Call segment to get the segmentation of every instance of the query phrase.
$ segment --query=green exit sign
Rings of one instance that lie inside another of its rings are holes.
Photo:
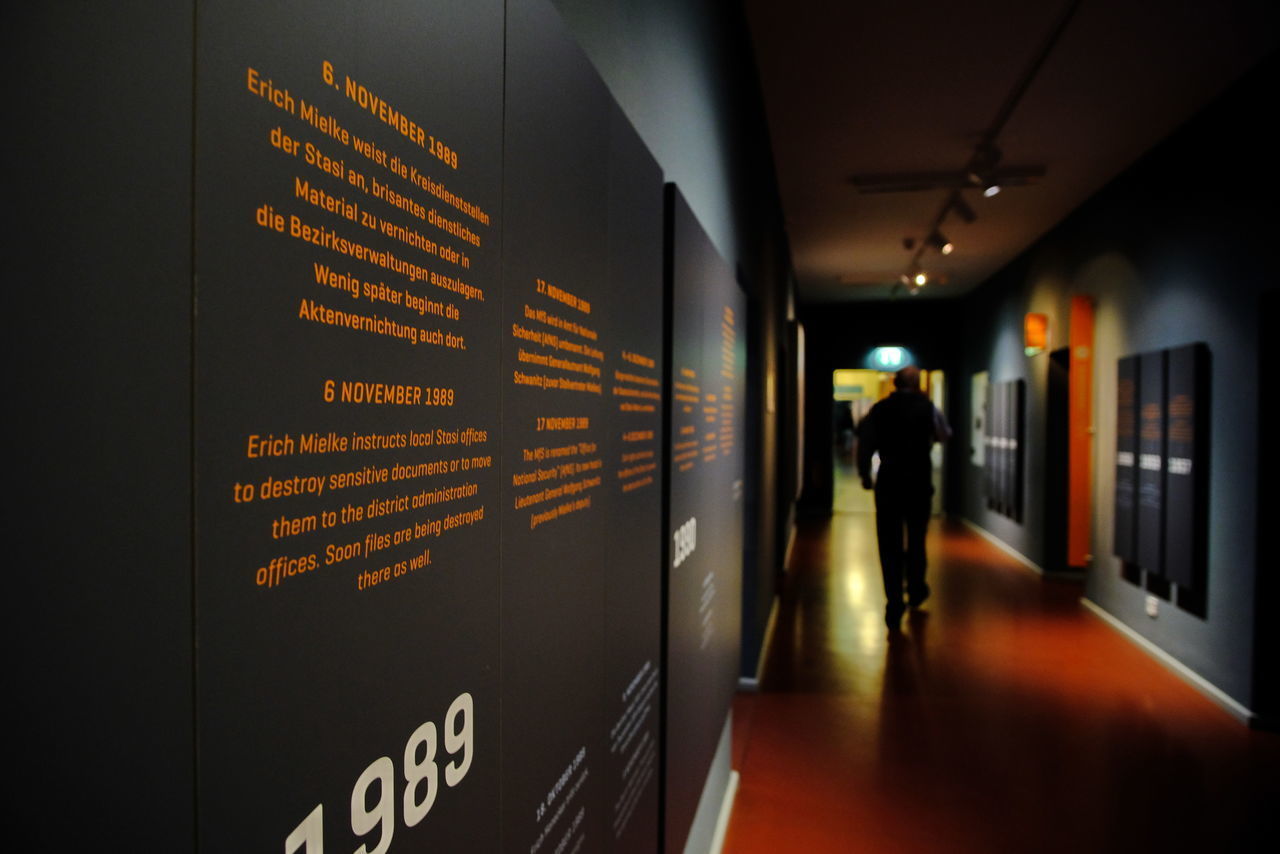
[[[877,347],[873,352],[872,360],[877,366],[887,369],[898,369],[907,364],[907,355],[904,348],[893,346]]]

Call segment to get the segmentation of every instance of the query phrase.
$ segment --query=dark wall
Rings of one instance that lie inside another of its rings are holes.
[[[749,300],[746,454],[746,523],[742,675],[754,677],[783,558],[791,500],[789,485],[782,476],[783,448],[790,447],[781,422],[787,382],[782,367],[790,260],[774,178],[773,162],[747,26],[741,11],[732,4],[678,0],[554,0],[567,24],[662,167],[666,181],[675,183],[721,255],[738,271],[738,279]]]
[[[968,422],[969,375],[986,369],[992,381],[1027,380],[1027,507],[1022,525],[986,509],[979,471],[967,462],[959,511],[1041,566],[1048,566],[1043,490],[1049,357],[1023,355],[1021,323],[1025,312],[1048,313],[1055,347],[1065,342],[1071,295],[1088,294],[1096,304],[1092,544],[1093,559],[1087,582],[1087,597],[1245,706],[1253,705],[1255,590],[1260,569],[1257,530],[1259,423],[1256,375],[1262,331],[1258,322],[1261,293],[1274,279],[1274,197],[1273,142],[1256,130],[1257,107],[1272,96],[1277,75],[1274,61],[1259,68],[1139,162],[966,300],[963,306],[964,339],[954,389],[959,409],[952,422]],[[1116,362],[1122,356],[1205,341],[1211,358],[1207,607],[1202,617],[1166,602],[1155,620],[1143,614],[1145,591],[1122,577],[1113,546]]]
[[[1259,381],[1257,385],[1260,402],[1257,425],[1260,438],[1256,479],[1258,494],[1256,537],[1256,562],[1259,567],[1276,567],[1276,540],[1271,531],[1264,531],[1264,521],[1273,519],[1280,504],[1276,497],[1275,473],[1280,459],[1274,442],[1261,441],[1263,428],[1272,429],[1280,416],[1280,382],[1274,369],[1274,355],[1259,347],[1257,365]],[[1280,682],[1276,678],[1277,651],[1280,647],[1280,623],[1274,620],[1255,619],[1253,686],[1253,707],[1267,717],[1267,725],[1273,729],[1280,725]],[[1269,613],[1280,601],[1280,579],[1274,571],[1259,571],[1257,575],[1255,605],[1259,613]],[[1260,338],[1267,331],[1269,322],[1280,314],[1280,289],[1273,288],[1265,292],[1261,301],[1257,325]]]

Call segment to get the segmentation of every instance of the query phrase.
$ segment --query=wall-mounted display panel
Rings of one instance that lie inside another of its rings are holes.
[[[1138,463],[1136,475],[1137,498],[1136,521],[1136,551],[1138,564],[1150,575],[1164,576],[1164,493],[1166,410],[1166,351],[1142,354],[1139,364],[1138,413]]]
[[[1113,553],[1124,561],[1134,564],[1138,562],[1136,529],[1137,511],[1137,480],[1138,384],[1141,376],[1139,355],[1120,358],[1117,364],[1116,439]]]
[[[1200,612],[1206,590],[1210,387],[1210,354],[1205,344],[1195,343],[1175,348],[1125,357],[1117,363],[1117,416],[1116,555],[1131,566],[1145,571],[1148,582],[1171,583],[1180,588],[1179,604]]]
[[[986,451],[984,458],[984,484],[987,507],[1000,513],[999,492],[1001,461],[1000,450],[1002,442],[999,432],[1003,419],[997,385],[992,383],[985,395],[986,403],[985,423],[986,427],[985,439]]]
[[[1187,588],[1201,587],[1207,547],[1207,439],[1209,404],[1208,390],[1209,376],[1208,349],[1203,343],[1167,350],[1166,459],[1165,509],[1165,574],[1169,581]]]
[[[662,642],[668,560],[680,552],[680,672],[675,679],[679,757],[696,765],[720,736],[736,683],[741,614],[744,302],[731,273],[685,206],[681,208],[680,336],[690,452],[681,467],[687,525],[672,533],[667,508],[667,206],[660,168],[546,0],[402,2],[257,5],[237,0],[147,19],[172,37],[164,58],[115,69],[185,68],[185,96],[166,83],[121,122],[165,152],[165,163],[83,184],[116,200],[144,195],[169,217],[140,236],[107,227],[85,251],[138,318],[74,309],[105,372],[145,381],[119,399],[147,396],[161,408],[133,427],[116,411],[91,417],[121,449],[146,454],[125,468],[161,474],[117,489],[118,514],[154,523],[153,544],[119,553],[162,555],[129,591],[67,601],[136,618],[143,587],[155,626],[106,647],[130,668],[167,675],[142,722],[169,721],[168,731],[113,742],[121,770],[147,745],[173,745],[151,771],[123,772],[121,789],[173,807],[139,833],[210,851],[658,851],[663,809],[693,813],[706,767],[683,802],[661,801],[665,659]],[[106,721],[136,713],[116,669],[94,667],[79,687],[98,685]],[[107,512],[90,538],[99,549],[113,521]],[[94,565],[117,588],[119,562]],[[83,652],[83,630],[59,642]],[[121,328],[138,338],[114,350]],[[139,347],[160,367],[140,369]]]
[[[503,64],[503,4],[447,0],[436,3],[391,2],[372,15],[362,3],[201,5],[197,19],[196,212],[196,571],[200,848],[209,851],[386,849],[496,850],[499,779],[498,550],[499,338]]]
[[[1022,522],[1024,482],[1025,382],[1021,379],[992,383],[986,392],[987,404],[984,443],[984,485],[989,508],[1018,522]]]
[[[1026,384],[1024,380],[1016,380],[1009,384],[1011,419],[1009,427],[1011,445],[1009,452],[1011,458],[1009,468],[1011,482],[1009,490],[1011,506],[1009,515],[1018,523],[1023,522],[1025,481],[1025,432],[1026,404]]]
[[[610,851],[642,853],[654,851],[659,834],[662,575],[664,517],[662,511],[666,477],[661,450],[665,413],[662,384],[666,363],[663,334],[663,182],[660,168],[619,108],[613,107],[610,125],[607,378],[605,455],[610,506],[603,565],[606,588],[604,613],[606,630],[604,691],[603,700],[608,752],[603,762]]]
[[[507,850],[649,851],[656,845],[658,777],[662,529],[660,451],[662,416],[662,183],[659,169],[550,5],[538,0],[508,6],[504,300],[503,683],[504,715],[503,847]]]
[[[606,395],[607,308],[609,97],[607,90],[548,2],[527,1],[508,4],[503,309],[502,659],[503,663],[503,851],[605,850],[604,717],[600,704],[604,675],[606,585],[603,571],[608,515]]]
[[[122,4],[46,4],[5,6],[5,60],[14,81],[6,106],[6,160],[14,166],[6,181],[5,269],[11,285],[5,348],[15,367],[7,379],[7,434],[14,450],[5,466],[5,530],[21,547],[22,559],[9,562],[4,600],[7,647],[5,708],[18,727],[6,741],[6,761],[14,771],[6,796],[6,845],[13,851],[93,850],[122,839],[132,851],[190,851],[194,825],[193,630],[191,418],[192,348],[191,144],[194,5],[153,1]]]
[[[989,376],[987,371],[972,374],[970,388],[971,413],[970,434],[970,464],[983,469],[983,482],[984,494],[990,494],[986,463],[989,441],[987,424],[989,415],[988,404]]]
[[[666,782],[665,851],[682,851],[736,691],[741,632],[743,425],[745,378],[745,301],[730,267],[720,255],[675,187],[669,184],[667,198],[668,323],[671,337],[669,440],[670,477],[667,603]]]

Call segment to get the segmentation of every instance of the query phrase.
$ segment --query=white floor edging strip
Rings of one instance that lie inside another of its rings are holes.
[[[1029,569],[1039,575],[1045,575],[1045,570],[1021,553],[992,533],[965,517],[957,517],[966,526],[998,548],[1025,565]]]
[[[729,779],[718,818],[709,854],[721,854],[740,781],[740,773],[736,770],[731,770]]]
[[[1139,647],[1246,725],[1251,725],[1256,717],[1255,713],[1151,641],[1134,630],[1091,600],[1081,596],[1080,603],[1088,610]]]

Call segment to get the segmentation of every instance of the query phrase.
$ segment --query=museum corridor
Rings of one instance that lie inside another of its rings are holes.
[[[759,852],[1258,851],[1243,838],[1276,803],[1280,736],[1249,730],[1081,605],[1079,584],[1043,579],[959,523],[934,520],[929,542],[933,596],[921,611],[907,615],[900,637],[889,638],[882,621],[883,598],[875,553],[874,515],[839,512],[801,523],[759,693],[738,695],[735,706],[735,767],[742,775],[725,848],[727,854]]]

